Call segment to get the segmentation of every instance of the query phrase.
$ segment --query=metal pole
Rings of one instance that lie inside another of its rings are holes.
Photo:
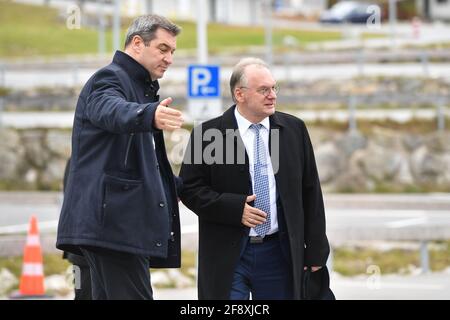
[[[115,0],[114,2],[113,23],[113,51],[119,50],[120,48],[120,18],[121,20],[120,13],[120,0]]]
[[[148,14],[152,13],[153,11],[153,1],[151,0],[146,0],[145,3],[145,13]]]
[[[265,14],[266,18],[265,29],[265,33],[266,55],[266,61],[269,66],[272,66],[273,62],[273,53],[272,32],[272,28],[273,30],[272,21],[272,11],[271,0],[266,0],[265,3]]]
[[[75,87],[77,86],[79,81],[78,74],[79,70],[78,65],[75,64],[72,69],[73,77],[73,86]]]
[[[0,128],[1,130],[3,123],[2,125],[2,120],[4,105],[4,97],[2,96],[0,96]]]
[[[285,73],[286,78],[285,80],[288,86],[290,85],[291,81],[290,70],[291,64],[290,60],[289,55],[288,53],[284,53],[283,62],[285,70],[286,75]]]
[[[97,3],[98,17],[98,51],[100,55],[101,55],[105,54],[106,50],[105,31],[105,27],[106,23],[105,19],[104,8],[103,9],[104,4],[102,0]]]
[[[428,55],[426,51],[424,49],[421,54],[421,59],[424,75],[425,76],[427,77],[429,74],[429,70]]]
[[[197,56],[199,64],[208,64],[208,50],[207,35],[206,6],[207,4],[205,0],[197,0],[197,18],[198,16],[197,23]]]
[[[438,101],[437,110],[437,130],[441,132],[443,132],[445,129],[445,121],[444,106],[445,102],[444,98],[442,98]]]
[[[390,30],[391,42],[391,46],[394,47],[396,46],[396,25],[397,15],[396,0],[389,0],[389,18]]]
[[[362,77],[364,74],[364,68],[365,58],[364,49],[360,49],[358,53],[357,59],[358,71],[359,76]]]
[[[5,75],[6,73],[5,69],[5,65],[1,63],[0,64],[0,87],[6,87]]]
[[[429,260],[428,245],[428,241],[424,241],[426,240],[420,242],[420,249],[421,265],[422,273],[427,273],[430,271],[429,266]]]
[[[5,68],[4,64],[0,63],[0,88],[6,87],[5,74]],[[5,97],[0,95],[0,130],[2,127],[2,118],[4,105],[4,101]]]
[[[352,132],[357,130],[356,113],[356,102],[357,98],[353,95],[349,97],[349,128],[350,132]]]

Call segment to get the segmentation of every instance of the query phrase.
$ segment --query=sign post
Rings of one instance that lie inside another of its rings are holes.
[[[219,66],[213,65],[190,65],[188,68],[188,111],[193,121],[204,121],[220,115],[222,111],[222,107],[220,91],[220,70]]]

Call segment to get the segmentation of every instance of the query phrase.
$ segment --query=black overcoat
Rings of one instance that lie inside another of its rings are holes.
[[[246,198],[249,194],[250,178],[247,155],[243,162],[238,155],[245,148],[238,132],[233,105],[222,116],[208,121],[193,130],[180,173],[184,186],[181,199],[185,205],[199,216],[199,250],[198,291],[199,299],[228,299],[234,270],[239,258],[243,240],[250,230],[241,223],[242,214]],[[312,146],[306,127],[303,121],[289,114],[277,112],[270,117],[271,134],[270,147],[276,182],[278,196],[282,206],[285,229],[281,235],[288,240],[292,264],[294,291],[294,299],[301,299],[302,277],[304,266],[325,266],[329,251],[329,246],[325,231],[325,214],[321,189]],[[211,153],[215,154],[216,160],[213,164],[210,159],[202,157]],[[275,157],[279,150],[279,163]],[[225,156],[220,160],[220,150]],[[278,139],[279,145],[278,151],[276,145]]]

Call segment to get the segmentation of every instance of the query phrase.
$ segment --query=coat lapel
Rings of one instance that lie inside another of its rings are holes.
[[[283,134],[283,129],[284,125],[276,113],[269,117],[270,123],[269,148],[272,164],[274,174],[276,182],[278,193],[281,194],[280,189],[284,170],[287,166],[283,162],[285,158],[283,156],[289,149],[287,145],[286,139]]]
[[[233,146],[234,156],[232,164],[228,164],[226,167],[230,177],[240,177],[235,181],[236,185],[236,190],[240,190],[243,184],[248,186],[247,190],[248,194],[252,194],[252,187],[249,169],[249,161],[245,146],[239,132],[237,122],[234,114],[235,104],[222,115],[220,126],[220,129],[224,138],[224,153],[225,155],[227,146]],[[246,158],[238,160],[238,154],[242,154],[243,152]]]

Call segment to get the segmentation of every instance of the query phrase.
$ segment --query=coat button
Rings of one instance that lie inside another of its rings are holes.
[[[106,202],[105,204],[104,202],[102,206],[103,208],[104,210],[107,206]]]
[[[156,242],[156,246],[159,247],[163,246],[162,245],[162,243],[160,242]]]
[[[150,96],[148,95],[150,94],[145,94],[146,97]]]
[[[157,170],[161,169],[160,168],[159,164],[157,164],[156,167]]]
[[[141,108],[137,110],[137,114],[140,115],[143,113],[143,109]]]
[[[125,191],[130,189],[130,187],[128,184],[123,186],[123,190],[125,190]]]
[[[165,205],[163,202],[160,202],[159,205],[162,209]]]

